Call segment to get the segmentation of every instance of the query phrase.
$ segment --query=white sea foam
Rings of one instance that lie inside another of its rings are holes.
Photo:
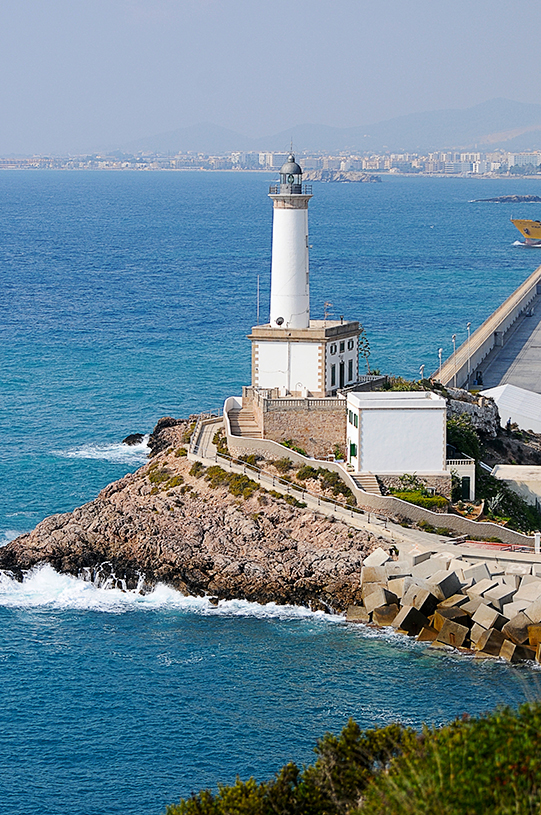
[[[32,569],[25,577],[22,584],[0,570],[0,607],[33,609],[44,608],[59,610],[84,610],[117,613],[141,610],[176,610],[200,615],[246,617],[269,619],[317,618],[338,622],[344,618],[328,616],[322,612],[313,612],[303,607],[270,603],[263,605],[242,600],[222,600],[216,607],[205,597],[184,596],[180,592],[160,583],[149,593],[143,594],[138,590],[124,591],[117,589],[99,587],[94,583],[56,572],[51,565],[45,564]]]
[[[522,242],[518,240],[517,240],[513,242],[513,246],[518,246],[532,248],[541,248],[541,244],[533,244],[533,245]]]
[[[79,448],[64,450],[54,450],[53,454],[64,458],[68,458],[98,460],[102,460],[115,463],[138,464],[145,463],[149,452],[148,441],[149,437],[147,433],[144,437],[141,443],[134,445],[127,445],[122,443],[106,444],[101,444],[89,443]]]
[[[18,537],[19,535],[24,534],[20,531],[11,529],[0,531],[0,547],[7,545],[11,541]]]

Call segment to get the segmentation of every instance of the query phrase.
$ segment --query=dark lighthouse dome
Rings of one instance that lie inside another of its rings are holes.
[[[283,164],[280,170],[280,175],[286,175],[290,174],[295,175],[302,175],[302,170],[299,164],[295,160],[294,154],[290,154],[286,163]]]
[[[302,191],[302,169],[299,164],[295,161],[295,157],[293,153],[288,156],[288,161],[284,163],[280,169],[280,191],[292,194],[300,194]]]

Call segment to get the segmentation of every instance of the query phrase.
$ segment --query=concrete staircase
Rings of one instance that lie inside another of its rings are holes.
[[[231,432],[233,435],[240,436],[247,438],[262,438],[262,433],[255,419],[253,412],[245,408],[238,410],[230,410],[228,414],[230,422]]]
[[[381,495],[379,484],[375,476],[371,473],[363,473],[361,474],[351,474],[351,476],[359,488],[368,493]]]

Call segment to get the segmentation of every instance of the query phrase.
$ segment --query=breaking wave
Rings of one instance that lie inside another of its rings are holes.
[[[63,458],[80,459],[101,460],[115,463],[136,464],[141,464],[146,462],[149,451],[148,442],[149,437],[147,433],[141,443],[132,446],[121,443],[105,444],[97,444],[89,443],[79,448],[62,451],[56,450],[53,454]]]
[[[0,547],[4,546],[16,538],[24,532],[17,530],[8,529],[6,530],[0,531]]]
[[[143,580],[139,589],[127,590],[107,587],[107,583],[101,585],[69,575],[58,573],[50,564],[43,564],[29,571],[21,584],[8,573],[0,571],[0,607],[9,608],[68,610],[83,610],[113,613],[147,610],[176,610],[206,616],[250,617],[254,618],[284,620],[288,619],[315,618],[331,622],[344,622],[342,617],[329,615],[322,612],[313,612],[304,607],[271,603],[263,605],[243,600],[222,600],[215,606],[208,597],[185,596],[174,589],[160,583],[151,591],[145,594],[141,591]]]

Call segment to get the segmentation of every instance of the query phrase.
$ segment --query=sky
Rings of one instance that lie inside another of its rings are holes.
[[[270,135],[299,124],[314,123],[341,127],[366,125],[404,114],[450,108],[466,108],[496,97],[541,103],[539,40],[541,4],[527,0],[302,0],[90,0],[0,0],[0,154],[74,153],[114,148],[139,138],[209,121],[252,137]]]

